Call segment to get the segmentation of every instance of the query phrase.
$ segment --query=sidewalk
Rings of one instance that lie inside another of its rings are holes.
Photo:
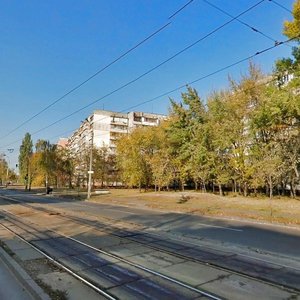
[[[16,277],[10,269],[2,255],[2,253],[0,253],[0,299],[6,300],[30,300],[34,299],[27,291],[25,288]]]
[[[44,292],[34,281],[20,265],[13,259],[0,247],[0,299],[3,300],[50,300],[49,296],[44,293]]]

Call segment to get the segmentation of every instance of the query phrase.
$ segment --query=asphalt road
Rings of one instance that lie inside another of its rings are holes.
[[[87,278],[105,283],[111,276],[120,278],[109,287],[114,294],[120,292],[129,278],[124,279],[122,274],[127,274],[132,265],[127,266],[120,274],[120,267],[118,263],[112,267],[113,262],[107,263],[108,267],[98,268],[98,259],[89,260],[82,266],[78,266],[78,261],[82,262],[88,250],[98,257],[99,253],[94,253],[95,248],[108,253],[113,253],[134,263],[161,272],[192,286],[197,286],[226,298],[245,299],[245,292],[250,300],[256,296],[260,299],[266,296],[270,299],[286,299],[297,294],[295,290],[299,291],[300,257],[300,228],[270,224],[212,218],[186,214],[161,212],[148,209],[102,204],[91,202],[60,199],[53,196],[37,195],[11,190],[0,189],[0,209],[8,218],[3,218],[4,226],[10,226],[10,213],[14,216],[13,220],[22,226],[29,222],[25,230],[25,237],[38,236],[33,232],[41,230],[40,235],[32,241],[36,246],[62,260]],[[145,293],[145,287],[138,284],[146,281],[137,276],[135,280],[138,285],[141,293]],[[282,290],[282,286],[294,289],[292,293]],[[275,283],[275,287],[267,283],[267,281]],[[133,289],[136,293],[137,287],[134,283]],[[161,290],[162,281],[157,288]],[[89,249],[82,249],[86,244]]]
[[[139,224],[152,229],[159,233],[160,231],[172,233],[178,235],[185,235],[203,241],[207,241],[211,243],[236,250],[242,248],[261,253],[265,253],[273,254],[291,259],[300,262],[300,228],[270,224],[262,224],[253,222],[230,220],[175,213],[170,213],[155,211],[148,209],[143,209],[112,205],[106,205],[97,203],[76,201],[64,201],[50,197],[24,194],[17,191],[0,190],[0,195],[10,195],[21,201],[33,203],[43,203],[66,209],[73,211],[84,212],[90,215],[101,216],[117,220],[122,220]]]

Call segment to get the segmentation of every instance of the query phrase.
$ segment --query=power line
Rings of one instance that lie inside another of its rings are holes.
[[[190,84],[184,84],[184,85],[160,95],[147,101],[141,102],[133,106],[128,107],[122,110],[117,112],[118,113],[122,113],[127,112],[132,109],[140,106],[154,101],[162,97],[170,94],[173,92],[181,89],[188,86]],[[236,93],[246,92],[244,91],[249,91],[260,86],[262,86],[268,84],[277,80],[278,79],[274,78],[272,79],[267,81],[256,85],[254,87],[250,87]],[[70,132],[74,132],[79,129],[78,128],[74,128],[74,129],[66,131],[63,132],[57,135],[50,137],[49,140],[63,136],[65,134],[72,133]],[[104,118],[100,119],[98,121],[104,120]]]
[[[172,93],[195,83],[201,81],[210,77],[226,70],[232,67],[254,58],[255,57],[267,52],[281,45],[283,45],[299,37],[299,36],[295,37],[287,40],[278,42],[272,46],[271,46],[260,51],[258,51],[254,54],[247,57],[239,60],[235,62],[224,67],[218,69],[212,72],[192,81],[186,83],[180,86],[153,98],[139,103],[135,105],[129,107],[119,112],[121,113],[137,107],[154,101],[164,96],[168,95]],[[69,115],[43,128],[31,134],[34,135],[58,123],[76,113],[77,111]],[[20,141],[20,139],[4,146],[4,148],[16,143]]]
[[[22,127],[29,122],[56,104],[75,91],[81,87],[95,77],[104,71],[123,58],[131,52],[159,33],[161,32],[169,26],[172,22],[170,21],[156,30],[145,38],[116,58],[111,62],[96,72],[67,92],[60,97],[55,100],[38,112],[23,122],[5,135],[0,138],[4,138],[6,137],[17,130]],[[168,19],[171,19],[186,7],[191,4],[194,0],[191,0],[170,16]]]
[[[153,98],[137,104],[128,108],[127,108],[120,112],[122,112],[135,108],[142,105],[147,104],[156,100],[160,98],[170,94],[188,86],[208,78],[219,73],[239,64],[243,62],[248,61],[259,55],[271,50],[279,46],[289,42],[295,38],[280,42],[278,42],[278,43],[261,51],[259,51],[252,55],[226,66],[219,69],[201,77],[195,80],[191,81],[171,90]]]
[[[6,137],[20,128],[50,108],[81,87],[95,77],[114,64],[123,58],[131,52],[156,35],[162,31],[168,26],[172,23],[168,21],[168,23],[162,26],[158,29],[145,38],[137,44],[125,52],[108,64],[90,76],[85,80],[67,92],[57,99],[52,102],[41,110],[22,123],[2,137],[0,138],[4,138]]]
[[[276,5],[284,10],[285,10],[290,13],[293,14],[293,12],[289,9],[278,2],[274,0],[269,0],[267,1],[272,2]]]
[[[256,33],[257,33],[274,42],[275,43],[277,43],[277,40],[276,40],[270,36],[264,33],[260,30],[237,18],[235,20],[241,24],[247,27]],[[226,15],[230,17],[230,18],[234,18],[235,17],[223,9],[212,3],[207,0],[201,0],[210,6],[221,12]],[[286,44],[286,46],[290,47],[290,46]]]
[[[98,102],[114,93],[122,89],[138,80],[152,72],[168,62],[197,44],[210,36],[221,29],[249,11],[253,9],[266,0],[261,0],[255,4],[244,11],[235,17],[218,27],[200,39],[178,52],[174,55],[148,71],[131,81],[110,93],[91,103],[87,106],[81,109],[76,111],[68,116],[68,117],[97,102]],[[97,75],[103,71],[99,70],[96,74],[92,75],[90,79],[88,79],[83,83],[74,88],[70,91],[49,105],[41,111],[34,115],[17,127],[1,138],[5,138],[6,137],[27,123],[58,102],[77,89],[89,80]],[[168,25],[167,24],[154,33],[156,34]],[[60,122],[59,119],[55,124]],[[151,37],[149,35],[148,39]],[[54,125],[54,123],[50,125]],[[187,3],[190,4],[191,2]],[[145,39],[142,43],[146,40]],[[133,50],[128,50],[131,51]]]
[[[181,50],[170,57],[149,70],[140,75],[134,79],[126,83],[112,91],[82,107],[66,116],[46,126],[35,132],[33,133],[36,134],[62,121],[74,115],[83,110],[104,99],[112,95],[130,85],[144,77],[165,64],[196,45],[215,33],[241,16],[245,14],[253,9],[266,0],[261,0],[242,12],[235,17],[219,26],[207,34]]]
[[[170,16],[167,18],[169,19],[173,18],[175,16],[180,12],[194,1],[195,0],[191,0],[188,2],[180,8]]]

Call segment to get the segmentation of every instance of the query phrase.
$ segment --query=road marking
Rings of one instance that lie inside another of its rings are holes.
[[[221,226],[213,225],[202,223],[198,223],[195,225],[199,225],[205,227],[210,227],[222,229],[227,230],[238,232],[242,232],[245,230],[240,229],[236,229],[234,228]]]
[[[101,211],[108,210],[121,212],[127,214],[136,215],[136,213],[128,212],[122,210],[111,208],[101,208]],[[73,205],[87,208],[91,208],[89,206],[81,204],[76,203],[76,204],[74,203]]]
[[[102,210],[108,210],[121,212],[127,214],[136,215],[136,213],[133,213],[120,210],[111,208],[105,208]]]

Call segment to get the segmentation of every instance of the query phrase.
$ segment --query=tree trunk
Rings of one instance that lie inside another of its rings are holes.
[[[244,183],[244,197],[247,197],[248,195],[248,188],[247,183]]]
[[[219,184],[219,192],[220,196],[223,196],[222,184]]]
[[[241,194],[242,194],[241,184],[239,182],[238,184],[238,193]]]
[[[195,191],[199,190],[198,189],[198,184],[197,180],[194,181],[195,187]]]
[[[271,180],[269,183],[269,198],[272,199],[273,195],[273,185]]]
[[[285,196],[285,185],[283,181],[281,181],[281,195],[284,196]]]
[[[291,193],[293,199],[294,197],[295,199],[296,193],[295,178],[293,177],[291,181],[290,186],[292,194]]]

